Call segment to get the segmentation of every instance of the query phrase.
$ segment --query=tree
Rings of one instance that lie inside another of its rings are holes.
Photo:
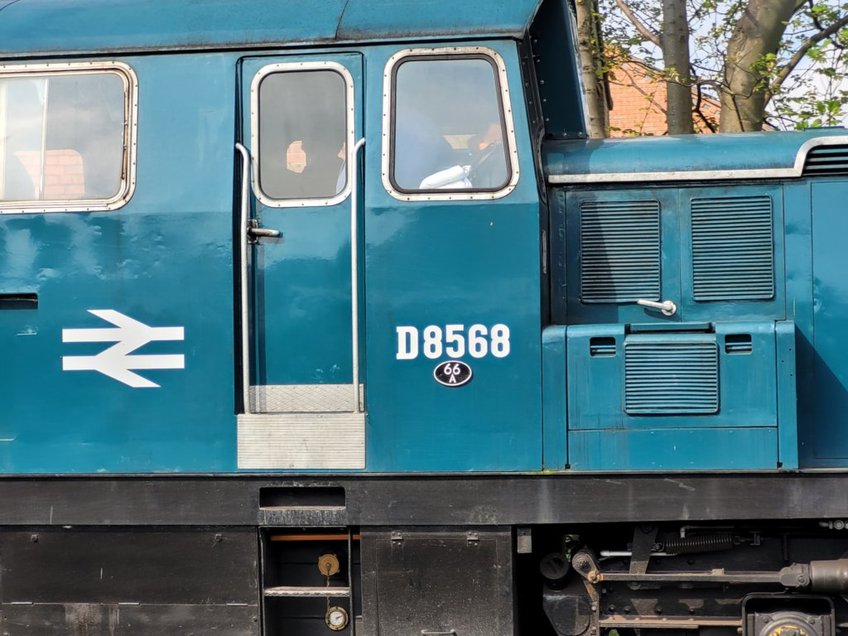
[[[767,118],[771,124],[781,128],[836,124],[841,120],[848,96],[842,81],[848,67],[848,4],[837,0],[661,0],[592,0],[594,20],[578,20],[581,54],[595,56],[595,73],[613,73],[622,59],[639,60],[660,81],[666,82],[668,96],[666,114],[669,134],[693,132],[693,118],[704,126],[726,132],[760,130]],[[708,98],[720,104],[720,123],[713,122],[699,107]],[[593,112],[595,119],[603,120],[603,116]],[[592,25],[597,35],[585,29]],[[578,5],[591,0],[576,0]]]
[[[578,50],[584,97],[587,108],[589,133],[590,137],[604,137],[609,126],[608,114],[610,106],[604,80],[603,56],[596,0],[575,0],[576,19],[578,24]]]
[[[667,81],[667,116],[668,130],[670,134],[680,134],[693,133],[691,75],[688,20],[686,3],[679,0],[662,0],[662,29],[659,36],[659,45],[662,51]]]

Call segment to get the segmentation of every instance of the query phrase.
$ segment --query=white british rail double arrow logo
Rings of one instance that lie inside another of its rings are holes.
[[[66,343],[81,343],[112,342],[117,343],[94,356],[62,356],[63,371],[96,371],[134,388],[158,388],[159,385],[134,372],[136,370],[183,369],[185,365],[184,354],[166,355],[129,355],[136,350],[153,341],[184,341],[184,327],[152,327],[112,309],[92,309],[88,312],[115,326],[113,327],[62,330],[62,341]]]

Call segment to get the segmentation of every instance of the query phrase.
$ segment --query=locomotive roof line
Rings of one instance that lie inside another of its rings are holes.
[[[843,156],[848,158],[848,132],[843,127],[795,132],[748,133],[727,135],[694,135],[592,140],[550,141],[545,145],[545,166],[548,182],[553,185],[574,184],[627,183],[705,180],[776,179],[804,177],[808,155],[813,149],[826,146],[847,146]]]
[[[6,58],[58,54],[89,54],[170,49],[212,49],[330,43],[432,38],[466,38],[470,36],[522,37],[543,0],[466,0],[459,2],[452,0],[254,0],[171,0],[156,2],[144,0],[18,0],[0,3],[0,54]]]

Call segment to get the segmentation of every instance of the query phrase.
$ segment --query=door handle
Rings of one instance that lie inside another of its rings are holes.
[[[278,230],[260,227],[257,219],[251,219],[248,224],[247,231],[248,238],[253,242],[255,242],[262,238],[280,238],[282,233]]]
[[[667,300],[660,302],[651,301],[649,300],[640,299],[636,301],[638,305],[661,311],[664,316],[671,316],[675,315],[677,308],[676,304],[671,300]]]

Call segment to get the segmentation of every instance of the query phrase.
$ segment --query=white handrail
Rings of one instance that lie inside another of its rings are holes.
[[[352,345],[352,366],[354,401],[354,414],[362,411],[360,400],[359,375],[359,280],[358,271],[359,267],[358,258],[358,213],[359,181],[358,158],[359,151],[365,144],[365,138],[361,138],[354,146],[350,154],[351,170],[351,211],[350,215],[351,225],[351,269]]]
[[[249,388],[250,384],[249,327],[248,286],[248,222],[250,202],[249,197],[249,182],[250,156],[245,146],[237,142],[234,147],[242,156],[242,170],[240,212],[240,265],[241,287],[240,303],[241,317],[241,347],[243,406],[244,415],[251,413]]]

